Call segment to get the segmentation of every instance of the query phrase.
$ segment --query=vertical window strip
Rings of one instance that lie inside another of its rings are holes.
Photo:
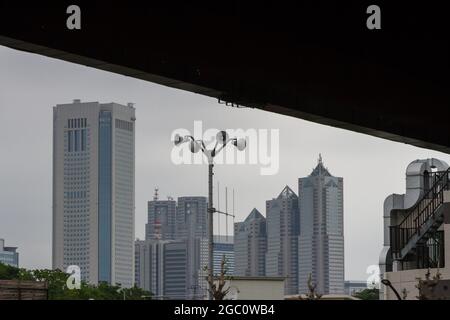
[[[86,129],[82,129],[81,132],[81,151],[86,151],[86,140],[87,136],[86,131],[87,131]]]
[[[74,151],[77,152],[79,151],[79,130],[74,130]]]
[[[68,152],[72,152],[72,145],[73,135],[73,131],[71,130],[69,131],[68,132]]]

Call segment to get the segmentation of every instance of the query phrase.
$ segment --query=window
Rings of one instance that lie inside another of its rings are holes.
[[[118,119],[115,119],[115,128],[126,130],[132,132],[133,130],[133,123],[131,122],[126,121]]]
[[[74,130],[74,151],[77,152],[79,151],[79,132],[80,134],[79,130]]]
[[[72,152],[73,131],[71,129],[68,133],[68,152]]]
[[[82,129],[84,130],[81,130],[81,151],[86,151],[86,142],[87,138],[86,129]]]

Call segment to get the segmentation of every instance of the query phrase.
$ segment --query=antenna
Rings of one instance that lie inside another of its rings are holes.
[[[226,239],[228,242],[228,194],[227,190],[228,192],[228,187],[226,187],[225,190],[225,197],[226,201],[225,205],[226,221]]]
[[[232,207],[233,223],[233,234],[234,236],[234,231],[235,215],[235,190],[233,187],[232,194]]]
[[[158,199],[158,195],[159,197],[158,192],[159,191],[158,187],[155,187],[154,191],[155,191],[153,199],[155,201],[159,200]]]

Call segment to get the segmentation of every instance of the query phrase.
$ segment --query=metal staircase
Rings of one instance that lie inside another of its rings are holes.
[[[398,225],[390,226],[390,242],[392,257],[395,260],[403,261],[414,257],[417,262],[419,257],[422,262],[417,264],[416,268],[425,267],[430,267],[439,266],[439,262],[434,260],[443,252],[440,248],[442,248],[442,238],[438,230],[443,221],[444,190],[448,190],[450,182],[449,178],[450,168],[445,171],[433,173],[430,179],[432,182],[431,186],[414,206],[408,209],[396,209],[393,213],[400,217],[404,217]]]

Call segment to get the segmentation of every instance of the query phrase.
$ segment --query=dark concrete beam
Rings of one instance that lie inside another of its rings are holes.
[[[262,109],[393,140],[450,153],[450,131],[448,125],[450,117],[449,72],[450,52],[447,14],[441,3],[432,1],[420,6],[401,1],[377,2],[382,11],[382,30],[370,30],[366,29],[366,9],[373,1],[298,1],[295,7],[277,2],[270,4],[243,4],[241,0],[206,3],[177,3],[169,1],[159,4],[138,1],[124,2],[120,5],[107,1],[36,1],[32,3],[0,0],[0,44],[7,46],[130,76],[248,106]],[[78,4],[82,11],[82,29],[75,31],[66,29],[66,7],[71,4]]]

